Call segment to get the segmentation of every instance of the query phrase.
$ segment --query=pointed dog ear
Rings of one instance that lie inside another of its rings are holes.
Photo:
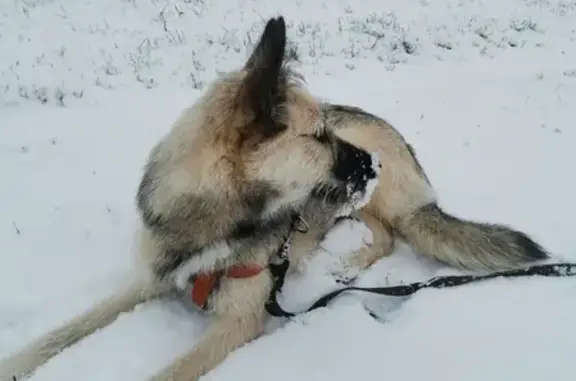
[[[281,66],[284,58],[286,46],[286,27],[284,18],[280,16],[281,17],[269,19],[265,26],[264,30],[254,48],[253,52],[243,68],[248,71],[266,64],[277,61],[278,66]]]
[[[243,106],[250,110],[254,117],[254,123],[250,126],[258,128],[263,137],[271,137],[287,128],[282,123],[278,123],[277,115],[279,106],[283,103],[285,98],[284,89],[283,66],[285,57],[287,41],[286,34],[286,25],[283,17],[269,19],[253,52],[243,68],[248,73],[242,83],[239,95]]]

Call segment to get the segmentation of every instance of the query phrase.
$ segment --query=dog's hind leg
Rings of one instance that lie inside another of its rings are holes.
[[[265,315],[264,306],[269,294],[272,282],[270,272],[266,270],[253,277],[242,279],[222,279],[221,286],[214,298],[213,302],[216,315],[215,320],[208,328],[194,348],[177,359],[147,381],[195,381],[222,363],[231,352],[261,335],[264,329]]]
[[[0,360],[0,381],[11,381],[15,378],[19,380],[27,376],[58,353],[99,329],[111,323],[122,313],[130,310],[140,303],[158,296],[161,290],[156,286],[136,282],[131,284],[102,301],[83,314],[74,318],[66,324],[47,333],[13,354],[4,359]]]

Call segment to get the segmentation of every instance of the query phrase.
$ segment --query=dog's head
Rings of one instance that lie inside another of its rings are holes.
[[[310,197],[321,198],[328,204],[340,204],[343,208],[356,206],[369,190],[368,183],[378,177],[379,163],[377,157],[338,138],[325,123],[325,118],[319,104],[304,87],[301,78],[290,65],[295,61],[295,51],[287,49],[286,26],[283,17],[268,21],[252,54],[241,70],[228,74],[212,88],[212,99],[226,101],[214,103],[213,115],[229,115],[224,128],[234,138],[234,143],[246,184],[264,184],[271,191],[264,212],[270,214],[281,208],[300,205]]]
[[[286,26],[283,18],[279,17],[268,21],[253,52],[241,69],[221,75],[206,91],[193,107],[184,114],[164,143],[167,149],[158,148],[157,160],[179,168],[167,177],[163,192],[187,192],[203,198],[202,205],[193,211],[204,225],[235,224],[240,218],[266,220],[289,211],[298,211],[311,199],[320,200],[333,210],[342,210],[342,214],[349,213],[364,201],[378,175],[379,163],[375,156],[338,138],[328,126],[320,105],[305,88],[300,76],[291,67],[296,55],[287,49]],[[173,211],[179,208],[171,203]]]

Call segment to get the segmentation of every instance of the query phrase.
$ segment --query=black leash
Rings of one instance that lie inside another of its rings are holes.
[[[289,257],[290,241],[289,236],[278,252],[277,257],[269,265],[274,281],[273,287],[266,305],[266,309],[269,314],[276,317],[293,317],[301,313],[305,313],[325,306],[331,301],[341,294],[348,291],[359,291],[388,296],[409,296],[423,289],[430,288],[439,289],[453,287],[500,277],[505,278],[525,277],[529,276],[562,277],[576,276],[576,264],[570,263],[562,263],[535,265],[525,268],[501,271],[491,273],[483,275],[457,275],[436,277],[427,281],[395,286],[381,287],[362,287],[348,286],[329,293],[322,297],[306,310],[298,313],[287,312],[278,303],[277,296],[284,284],[286,273],[290,265]]]

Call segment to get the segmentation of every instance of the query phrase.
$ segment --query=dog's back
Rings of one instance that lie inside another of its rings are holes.
[[[454,266],[470,270],[499,270],[519,267],[524,264],[545,259],[549,257],[543,248],[524,233],[503,225],[470,221],[456,217],[441,209],[436,195],[432,186],[416,156],[414,150],[405,140],[400,133],[384,120],[359,108],[325,103],[323,107],[328,113],[329,124],[341,138],[367,150],[380,152],[382,166],[378,187],[370,202],[362,211],[364,220],[375,220],[371,228],[385,243],[384,247],[372,247],[372,260],[390,252],[393,246],[388,241],[393,240],[392,234],[402,238],[418,252]]]

